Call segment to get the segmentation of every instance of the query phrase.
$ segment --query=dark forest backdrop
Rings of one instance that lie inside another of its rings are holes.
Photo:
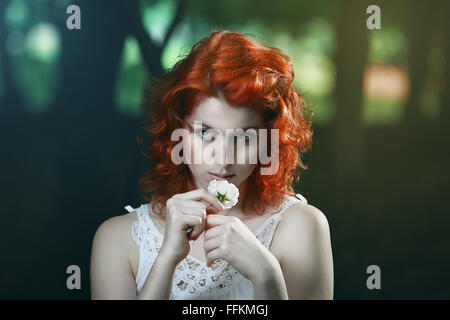
[[[176,62],[179,54],[185,54],[194,43],[216,29],[223,28],[255,34],[263,43],[279,47],[293,58],[296,75],[295,85],[315,112],[313,147],[303,161],[309,166],[295,188],[327,216],[331,231],[334,258],[335,299],[450,298],[449,216],[450,110],[450,24],[446,15],[450,9],[450,1],[375,1],[357,0],[327,1],[216,1],[198,0],[138,1],[0,0],[0,134],[1,138],[0,177],[1,247],[0,299],[89,299],[89,262],[93,235],[101,222],[112,216],[126,214],[125,205],[139,206],[142,202],[137,182],[147,163],[135,138],[144,136],[142,112],[138,108],[149,75],[157,76]],[[82,290],[68,290],[66,286],[66,267],[73,264],[80,265],[82,274]],[[381,290],[368,290],[366,268],[373,263],[381,267]],[[75,3],[81,8],[81,30],[68,30],[66,7]],[[368,30],[366,9],[371,3],[381,7],[381,30]]]

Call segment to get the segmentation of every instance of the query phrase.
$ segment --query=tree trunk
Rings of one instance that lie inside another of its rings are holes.
[[[444,47],[444,51],[446,64],[446,68],[444,74],[444,87],[442,91],[441,108],[441,113],[440,120],[441,126],[449,129],[450,119],[450,31],[450,19],[446,16],[442,15],[440,20],[441,24],[440,24],[443,35],[445,39]],[[443,5],[442,12],[448,13],[450,9],[450,4],[447,0]]]
[[[427,55],[430,49],[429,42],[435,15],[431,14],[433,10],[438,10],[433,1],[411,1],[405,9],[411,9],[407,12],[405,27],[405,33],[408,41],[410,88],[410,93],[405,112],[404,121],[408,126],[416,127],[425,119],[423,114],[420,110],[420,100],[425,84],[427,72]]]
[[[7,51],[6,44],[6,40],[8,35],[7,31],[6,20],[3,16],[0,20],[0,53],[1,61],[0,65],[2,77],[3,95],[2,99],[0,101],[0,122],[5,126],[12,124],[11,118],[20,119],[26,112],[23,107],[20,92],[17,86],[14,78],[10,59],[10,55]],[[4,17],[5,10],[9,3],[9,0],[0,1],[0,12]]]
[[[368,30],[366,24],[367,15],[366,10],[369,4],[365,1],[355,0],[347,0],[341,2],[342,7],[339,15],[338,28],[338,50],[336,59],[337,69],[337,84],[336,88],[337,106],[335,122],[335,157],[334,198],[335,204],[339,206],[344,205],[352,199],[354,190],[358,190],[361,173],[362,149],[363,135],[361,124],[362,87],[363,75],[367,60],[368,42]]]

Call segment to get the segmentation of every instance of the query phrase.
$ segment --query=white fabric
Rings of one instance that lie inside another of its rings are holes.
[[[177,265],[173,280],[170,299],[179,300],[203,299],[214,300],[254,300],[252,283],[244,277],[227,262],[223,260],[216,260],[211,267],[207,267],[205,263],[189,255]],[[143,204],[138,208],[134,209],[129,205],[124,208],[129,212],[136,210],[138,219],[132,224],[132,236],[139,248],[139,264],[136,279],[137,291],[140,292],[162,244],[163,236],[152,221],[148,214],[147,204]],[[296,194],[296,197],[286,196],[280,208],[262,223],[254,233],[264,246],[269,249],[274,233],[284,211],[290,206],[297,203],[307,203],[306,199],[300,194]]]

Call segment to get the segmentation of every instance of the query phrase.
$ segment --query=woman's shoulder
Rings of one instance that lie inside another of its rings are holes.
[[[304,243],[307,242],[309,243],[319,241],[328,238],[330,233],[329,228],[328,221],[324,213],[313,205],[304,203],[298,203],[290,206],[285,210],[274,235],[273,244],[274,249],[280,252],[288,248],[292,247],[292,242]]]
[[[116,233],[121,231],[132,225],[133,222],[137,220],[137,214],[136,210],[132,210],[134,211],[127,213],[110,217],[101,223],[97,231],[107,231],[111,233]]]
[[[91,274],[94,280],[104,278],[104,274],[112,274],[116,272],[118,278],[125,276],[125,271],[130,272],[128,273],[136,279],[139,257],[139,248],[133,242],[131,232],[133,222],[137,220],[137,216],[135,211],[128,213],[111,217],[102,222],[98,227],[95,233],[92,245],[91,254]]]
[[[324,225],[328,226],[328,222],[325,214],[321,210],[310,204],[304,203],[297,203],[290,206],[284,211],[283,216],[280,223],[287,224],[293,223],[296,224],[300,223],[305,224],[305,223],[312,224],[319,226],[323,226]]]
[[[134,211],[127,213],[111,217],[102,222],[97,229],[94,236],[94,243],[101,243],[105,245],[109,245],[115,248],[116,250],[121,249],[128,250],[130,245],[132,244],[131,231],[132,225],[134,221],[137,221],[137,214],[135,210]]]
[[[332,299],[333,295],[333,259],[330,232],[328,222],[324,213],[316,207],[306,204],[296,204],[288,208],[285,215],[280,223],[280,228],[275,238],[280,263],[286,283],[291,283],[292,291],[292,295],[297,299],[304,299],[307,297],[314,299]]]

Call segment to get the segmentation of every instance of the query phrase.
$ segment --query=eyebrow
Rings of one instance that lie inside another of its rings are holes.
[[[256,130],[261,128],[258,126],[248,126],[250,127],[241,128],[245,131],[249,129],[254,129]],[[207,124],[202,121],[202,126],[205,127],[209,128],[213,128],[213,127]]]

